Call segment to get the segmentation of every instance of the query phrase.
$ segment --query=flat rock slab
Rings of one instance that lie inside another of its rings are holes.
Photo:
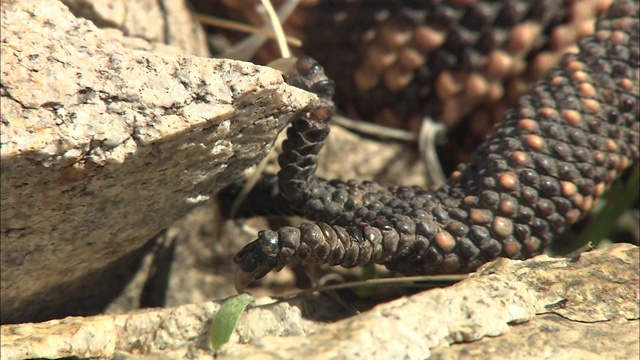
[[[450,287],[430,290],[382,304],[364,313],[330,324],[308,320],[301,316],[305,299],[249,309],[241,318],[235,333],[219,354],[223,359],[424,359],[430,357],[445,359],[473,356],[497,356],[501,358],[638,358],[638,282],[639,250],[637,246],[621,244],[583,254],[578,259],[552,259],[544,255],[524,261],[501,259],[488,264],[464,280]],[[211,320],[220,307],[219,302],[206,302],[170,308],[135,312],[130,314],[56,320],[35,324],[3,325],[1,329],[2,359],[33,357],[57,358],[70,356],[130,359],[213,359],[209,343]],[[258,303],[270,302],[261,298]]]
[[[160,231],[206,200],[219,189],[236,180],[268,153],[277,135],[315,96],[284,84],[279,71],[238,61],[210,59],[178,54],[180,49],[149,44],[143,40],[124,37],[116,31],[103,32],[87,20],[74,17],[59,1],[2,2],[1,47],[1,160],[1,269],[1,297],[2,323],[17,322],[37,317],[48,303],[69,297],[71,284],[79,291],[77,279],[93,271],[97,271],[141,246]]]

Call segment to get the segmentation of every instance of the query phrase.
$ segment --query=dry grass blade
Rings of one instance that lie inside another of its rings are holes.
[[[275,33],[277,42],[281,53],[281,58],[287,58],[292,57],[286,41],[284,32],[281,24],[277,14],[270,1],[271,0],[261,0],[261,1],[269,16],[271,24]]]
[[[398,286],[402,285],[407,286],[425,286],[417,283],[422,282],[436,284],[441,284],[445,283],[449,285],[463,280],[468,277],[468,274],[453,274],[449,275],[432,275],[410,276],[388,278],[372,279],[320,286],[301,290],[295,290],[284,293],[274,297],[279,300],[264,304],[258,305],[255,307],[268,306],[305,295],[317,292],[323,292],[344,289],[351,289],[361,287],[385,286],[394,285]]]
[[[427,183],[431,186],[439,186],[445,183],[446,177],[442,168],[436,149],[436,145],[443,143],[443,138],[447,128],[441,123],[437,123],[427,117],[423,119],[420,130],[419,138],[418,138],[421,157],[426,167],[426,171]]]
[[[196,13],[192,13],[193,17],[202,24],[209,25],[225,29],[234,30],[245,33],[260,35],[272,39],[277,39],[277,35],[272,29],[260,28],[230,20],[220,18],[212,16]],[[297,47],[302,46],[302,40],[292,36],[285,35],[284,40],[292,46]]]
[[[400,141],[415,142],[417,139],[416,135],[409,131],[380,125],[374,123],[356,120],[340,115],[334,115],[332,122],[350,130],[381,139],[388,140],[395,140]]]

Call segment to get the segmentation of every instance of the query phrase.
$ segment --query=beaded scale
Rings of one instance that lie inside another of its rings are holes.
[[[520,96],[530,91],[534,83],[557,64],[564,53],[576,51],[579,38],[593,34],[595,21],[609,6],[613,0],[550,0],[538,1],[516,0],[300,0],[283,25],[287,33],[303,39],[303,47],[293,52],[313,57],[322,65],[328,77],[336,81],[335,104],[346,116],[396,128],[403,128],[418,133],[424,118],[428,117],[447,126],[449,135],[441,156],[443,164],[449,166],[470,160],[470,155],[491,132],[494,124],[500,122],[506,110],[513,107]],[[256,8],[259,0],[225,1],[211,12],[258,26],[265,26]],[[268,63],[280,56],[276,42],[269,42],[253,57],[254,63]],[[290,7],[290,1],[272,0],[283,9]]]
[[[281,169],[277,176],[264,177],[253,190],[237,215],[244,216],[280,213],[299,215],[316,222],[260,232],[257,239],[244,247],[234,259],[247,280],[260,278],[273,269],[304,264],[326,264],[346,267],[361,266],[374,262],[405,274],[463,273],[475,270],[479,265],[501,256],[516,259],[527,258],[541,253],[548,244],[568,226],[578,221],[622,171],[640,159],[639,84],[640,61],[638,3],[630,0],[618,0],[597,23],[595,34],[580,41],[578,54],[566,54],[558,66],[549,71],[544,79],[536,83],[531,93],[520,98],[514,109],[507,111],[501,124],[473,155],[470,163],[459,166],[445,185],[432,191],[419,188],[353,181],[325,180],[315,176],[318,154],[329,132],[328,124],[333,114],[333,85],[316,62],[309,58],[284,60],[275,66],[282,69],[289,83],[318,94],[318,101],[289,127],[279,162]],[[240,185],[234,185],[221,198],[232,198]]]

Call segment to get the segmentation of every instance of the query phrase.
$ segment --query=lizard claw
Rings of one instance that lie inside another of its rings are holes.
[[[269,66],[282,71],[287,83],[310,92],[317,94],[320,98],[331,99],[335,92],[335,85],[333,81],[327,78],[323,69],[317,61],[307,56],[303,56],[299,58],[283,58],[272,61]]]
[[[278,234],[274,231],[266,230],[260,232],[257,239],[248,244],[234,257],[234,261],[238,266],[235,275],[235,285],[236,289],[239,293],[243,291],[250,282],[261,278],[274,269],[279,270],[284,266],[278,257],[280,252]]]

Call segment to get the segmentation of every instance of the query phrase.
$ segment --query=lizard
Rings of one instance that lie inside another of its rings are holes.
[[[474,153],[469,163],[459,165],[444,185],[434,190],[369,182],[326,180],[315,176],[318,154],[329,132],[329,123],[334,112],[333,96],[334,86],[318,63],[306,57],[281,61],[274,66],[280,67],[289,83],[319,95],[317,102],[291,124],[278,161],[281,169],[276,176],[265,176],[253,190],[239,211],[238,216],[279,213],[300,215],[312,221],[296,227],[286,226],[276,230],[263,230],[233,258],[239,267],[238,276],[240,287],[274,270],[306,264],[326,264],[346,267],[363,266],[373,262],[407,275],[422,274],[467,273],[498,257],[521,259],[538,255],[570,225],[578,221],[621,173],[640,160],[639,83],[640,56],[638,2],[629,0],[617,0],[598,21],[594,35],[581,39],[578,53],[569,53],[535,85],[530,93],[521,97],[514,108],[507,111],[495,131]],[[234,193],[231,188],[224,197]]]

